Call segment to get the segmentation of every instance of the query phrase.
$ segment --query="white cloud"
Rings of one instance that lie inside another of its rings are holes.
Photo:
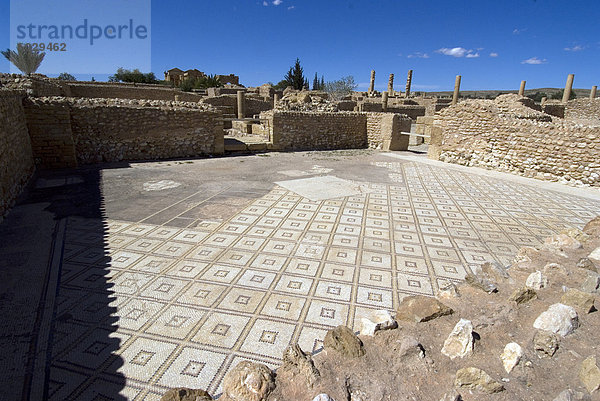
[[[295,8],[296,7],[292,5],[292,6],[287,7],[288,10],[291,10]]]
[[[456,47],[454,48],[441,48],[435,51],[443,55],[450,56],[460,58],[460,57],[475,58],[479,57],[479,53],[471,49],[467,49],[462,47]]]
[[[528,29],[526,28],[520,29],[516,28],[511,32],[515,35],[521,34],[522,33],[526,31]]]
[[[489,55],[489,57],[498,57],[498,53],[495,52],[491,52]]]
[[[526,64],[535,65],[544,64],[548,61],[545,59],[540,59],[536,57],[533,57],[522,61],[521,64]]]
[[[264,0],[262,4],[264,7],[265,5],[265,7],[269,5],[269,3],[265,0]]]
[[[282,4],[283,0],[275,0],[271,3],[274,5],[277,6],[281,4]]]
[[[428,59],[430,56],[426,53],[418,52],[417,52],[407,55],[407,58],[419,58]]]
[[[584,50],[584,47],[580,45],[575,45],[572,47],[565,47],[564,50],[567,51],[572,51],[574,52]]]

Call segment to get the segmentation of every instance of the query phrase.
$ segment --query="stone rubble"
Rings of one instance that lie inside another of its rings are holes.
[[[578,326],[578,315],[574,308],[560,303],[552,305],[536,319],[533,325],[534,328],[551,332],[564,337],[572,333]]]
[[[461,358],[471,355],[473,351],[473,326],[470,320],[460,319],[446,340],[441,351],[444,355],[448,356],[450,359]]]

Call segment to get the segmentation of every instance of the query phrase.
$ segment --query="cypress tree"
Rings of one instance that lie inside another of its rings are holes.
[[[315,71],[315,75],[313,81],[312,89],[315,90],[320,90],[319,82],[317,73]]]

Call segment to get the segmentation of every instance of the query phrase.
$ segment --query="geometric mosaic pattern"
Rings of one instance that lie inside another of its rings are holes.
[[[48,394],[50,399],[102,399],[102,390],[112,386],[119,388],[124,399],[157,400],[167,388],[177,386],[203,388],[218,396],[225,372],[242,360],[255,360],[275,368],[288,344],[298,342],[304,351],[318,351],[327,330],[341,324],[352,326],[369,309],[394,309],[403,297],[410,294],[434,295],[443,280],[460,281],[472,267],[491,259],[507,265],[520,246],[538,245],[544,237],[568,227],[578,227],[600,212],[599,202],[522,185],[417,163],[378,162],[373,165],[386,169],[393,184],[363,183],[368,192],[361,195],[313,202],[278,186],[259,199],[251,200],[240,212],[221,222],[204,221],[192,229],[111,220],[105,221],[69,218],[59,288]],[[112,293],[110,306],[96,297],[108,285]],[[117,383],[109,372],[118,372],[126,378],[126,383]]]

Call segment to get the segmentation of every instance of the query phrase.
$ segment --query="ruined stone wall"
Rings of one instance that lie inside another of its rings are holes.
[[[72,167],[81,164],[126,160],[142,160],[199,156],[211,154],[222,154],[224,150],[222,116],[219,112],[197,103],[125,100],[113,99],[81,99],[57,97],[48,98],[31,98],[26,101],[27,122],[32,140],[32,146],[35,158],[42,165],[49,168]]]
[[[424,106],[416,105],[399,105],[393,106],[388,104],[387,112],[391,113],[402,114],[408,115],[412,120],[416,120],[420,116],[424,116],[426,113],[426,109]],[[366,112],[382,112],[382,106],[381,102],[365,102],[361,104],[361,111]]]
[[[326,112],[322,113],[274,110],[266,113],[262,113],[261,118],[268,119],[271,131],[271,137],[274,149],[281,150],[313,150],[336,149],[365,148],[367,144],[366,113],[340,112]]]
[[[65,99],[63,98],[33,98],[29,97],[23,102],[31,142],[31,146],[36,164],[43,168],[72,168],[77,166],[77,162],[71,126],[69,104],[62,101],[47,101],[43,99]]]
[[[142,99],[171,101],[175,100],[175,96],[178,96],[179,101],[197,102],[203,98],[199,95],[194,93],[180,91],[179,89],[154,85],[125,84],[121,83],[117,84],[99,83],[85,83],[69,82],[68,87],[70,92],[65,96],[88,98],[105,98],[128,99]],[[44,95],[48,97],[54,95]]]
[[[528,108],[516,101],[518,95],[503,95],[493,101],[489,100],[465,101],[443,110],[436,115],[433,124],[429,157],[443,161],[471,166],[476,166],[514,173],[535,178],[600,186],[600,126],[588,126],[557,118],[552,118],[548,115]]]
[[[34,167],[31,145],[27,129],[22,102],[24,92],[5,90],[0,90],[0,223],[7,211],[22,190],[33,173]]]
[[[588,120],[586,122],[600,124],[600,98],[595,99],[575,99],[568,102],[565,108],[565,118],[572,120]]]
[[[203,99],[202,102],[216,107],[222,108],[226,113],[229,112],[233,114],[237,117],[237,95],[221,95]],[[248,96],[245,96],[245,117],[250,118],[261,113],[261,112],[271,110],[273,107],[273,100],[265,101],[265,100]]]
[[[408,116],[404,115],[389,113],[366,113],[366,129],[369,148],[388,150],[405,150],[408,145],[409,136],[400,134],[403,132],[410,132],[411,120]]]

